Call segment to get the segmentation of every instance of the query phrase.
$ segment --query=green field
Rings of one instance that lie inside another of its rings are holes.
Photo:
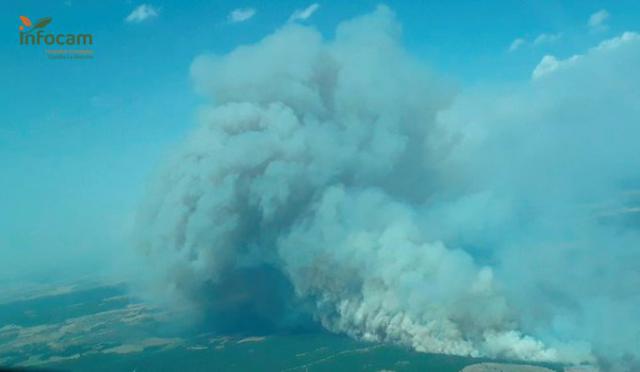
[[[172,324],[170,314],[144,304],[127,296],[125,287],[121,285],[82,287],[35,296],[18,301],[0,304],[0,366],[22,366],[74,371],[331,371],[423,371],[456,372],[468,365],[484,361],[479,359],[420,353],[393,345],[360,342],[343,336],[326,333],[294,334],[278,334],[259,337],[245,334],[225,335],[187,331]],[[559,366],[547,366],[559,371]]]

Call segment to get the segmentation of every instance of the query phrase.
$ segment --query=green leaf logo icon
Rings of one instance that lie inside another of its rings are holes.
[[[32,30],[38,29],[46,27],[50,22],[51,24],[52,18],[50,17],[46,17],[38,20],[36,24],[33,26]]]
[[[32,27],[32,22],[28,17],[24,16],[19,16],[19,17],[23,24],[27,27],[31,27],[28,31],[25,32],[29,33],[35,30],[41,29],[45,27],[50,23],[52,22],[52,17],[46,17],[39,19]],[[20,28],[21,32],[24,28],[21,24]]]

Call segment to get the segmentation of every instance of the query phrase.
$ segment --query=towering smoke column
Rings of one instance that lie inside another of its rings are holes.
[[[400,28],[390,10],[380,6],[375,12],[341,24],[330,42],[311,28],[290,24],[254,45],[241,47],[224,56],[209,55],[196,58],[191,71],[198,90],[214,99],[212,106],[201,111],[201,122],[159,178],[139,219],[140,248],[153,271],[153,286],[173,300],[190,305],[221,329],[268,330],[306,326],[308,320],[329,330],[369,340],[391,341],[428,352],[586,363],[601,355],[617,357],[639,351],[640,251],[637,224],[629,219],[640,162],[637,152],[639,106],[638,76],[623,78],[609,60],[640,61],[637,35],[629,34],[567,61],[557,61],[536,75],[536,80],[505,92],[487,91],[466,93],[453,102],[449,89],[400,47]],[[578,90],[565,90],[572,83]]]

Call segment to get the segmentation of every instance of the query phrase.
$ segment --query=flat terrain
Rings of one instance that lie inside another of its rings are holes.
[[[548,365],[547,369],[519,367],[507,364],[478,364],[488,360],[419,353],[392,345],[366,343],[327,333],[267,335],[226,335],[188,332],[172,324],[170,314],[154,308],[128,296],[123,285],[79,285],[52,288],[26,293],[16,301],[5,299],[0,304],[0,366],[41,367],[73,371],[212,371],[399,371],[470,372],[538,372],[561,371],[561,367]]]

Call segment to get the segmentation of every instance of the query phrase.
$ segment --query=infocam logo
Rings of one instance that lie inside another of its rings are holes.
[[[49,46],[57,45],[64,46],[87,45],[93,45],[93,34],[74,34],[70,33],[64,34],[63,33],[57,34],[47,32],[45,29],[52,21],[52,17],[45,17],[40,19],[34,23],[26,16],[19,16],[20,20],[22,24],[19,26],[20,34],[20,45],[41,45],[43,44]]]
[[[19,16],[20,21],[19,30],[19,44],[25,46],[43,46],[48,47],[45,52],[50,59],[88,59],[93,58],[93,50],[91,48],[94,42],[92,34],[86,33],[56,33],[50,32],[46,29],[53,21],[52,17],[47,17],[41,18],[34,22],[29,18],[25,16]]]

